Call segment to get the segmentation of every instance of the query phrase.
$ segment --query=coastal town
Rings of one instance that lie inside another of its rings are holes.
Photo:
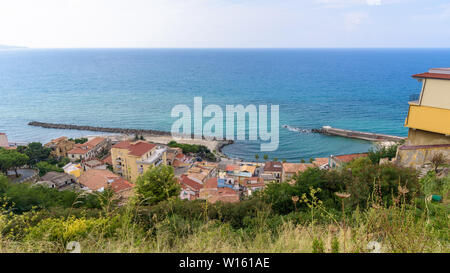
[[[62,136],[43,145],[39,143],[30,144],[50,151],[50,155],[54,160],[53,168],[36,165],[33,169],[26,165],[3,167],[12,181],[19,183],[27,182],[61,190],[73,190],[91,192],[101,192],[111,188],[124,202],[133,196],[135,183],[147,170],[163,165],[171,166],[181,190],[178,198],[190,200],[202,199],[211,203],[220,202],[238,202],[262,190],[270,183],[295,183],[294,176],[311,168],[318,168],[324,170],[340,168],[355,159],[368,156],[368,153],[332,155],[319,158],[312,158],[307,162],[288,162],[275,158],[269,159],[267,155],[255,155],[255,161],[251,162],[228,158],[219,152],[222,144],[217,141],[204,142],[192,142],[181,144],[174,141],[168,135],[158,134],[123,134],[97,136],[75,139]],[[419,169],[429,167],[432,157],[438,153],[442,154],[447,158],[450,154],[450,130],[448,122],[450,118],[450,102],[447,94],[450,84],[450,69],[433,69],[425,73],[412,75],[424,84],[421,93],[409,102],[409,112],[404,125],[410,129],[406,142],[401,138],[387,136],[397,147],[396,156],[392,158],[381,158],[380,163],[392,162],[401,166]],[[6,132],[1,132],[0,137],[0,147],[5,150],[21,150],[23,146],[8,141]],[[371,138],[379,137],[359,132],[359,135],[343,130],[333,130],[341,137]],[[202,152],[192,151],[191,146],[200,147]],[[331,132],[331,126],[323,129]]]

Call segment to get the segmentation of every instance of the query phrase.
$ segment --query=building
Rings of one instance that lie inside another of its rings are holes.
[[[80,184],[85,190],[93,192],[97,191],[101,192],[109,188],[111,189],[122,198],[127,199],[133,194],[132,190],[134,185],[121,177],[107,170],[102,170],[90,169],[85,172],[80,176],[78,180]]]
[[[104,151],[109,149],[110,145],[110,142],[108,138],[96,137],[83,144],[75,144],[73,148],[67,152],[68,158],[72,161],[77,161],[93,159],[98,156]]]
[[[207,179],[203,187],[200,191],[200,199],[204,199],[211,203],[219,202],[240,202],[240,195],[239,191],[237,191],[229,187],[225,186],[221,187],[218,182],[218,179],[215,177]]]
[[[266,161],[264,167],[264,171],[262,175],[261,173],[261,177],[265,180],[264,181],[270,182],[269,181],[281,182],[282,168],[282,164],[281,162],[273,161]]]
[[[264,189],[266,185],[264,179],[261,177],[253,177],[249,178],[246,178],[243,180],[242,185],[245,189],[246,194],[248,195],[252,195],[254,192],[259,191]]]
[[[397,162],[404,166],[419,167],[430,161],[434,154],[438,153],[442,153],[450,158],[450,73],[450,68],[436,68],[424,73],[413,75],[413,77],[421,82],[422,86],[420,94],[411,96],[409,103],[409,110],[405,122],[405,127],[409,127],[408,137],[404,145],[399,147],[397,155]]]
[[[338,168],[342,166],[346,163],[348,163],[358,158],[365,157],[369,156],[368,155],[367,153],[357,153],[353,154],[349,154],[341,155],[334,156],[336,155],[331,155],[329,159],[329,167],[332,168]]]
[[[166,155],[167,147],[158,145],[144,141],[138,141],[134,142],[126,141],[122,141],[112,146],[111,150],[111,154],[114,172],[119,174],[126,179],[132,182],[135,182],[139,176],[143,174],[146,170],[152,166],[157,166],[161,164],[166,164]]]
[[[74,148],[75,146],[75,142],[73,141],[68,140],[68,138],[63,136],[59,138],[51,140],[50,142],[44,145],[46,147],[51,149],[52,150],[51,155],[52,155],[58,158],[61,157],[68,157],[68,152]]]
[[[83,170],[81,164],[68,163],[68,164],[63,167],[64,172],[68,174],[72,175],[77,178],[82,174]]]
[[[282,163],[282,182],[289,182],[289,183],[293,182],[293,176],[299,173],[299,172],[303,172],[307,170],[309,168],[314,168],[315,166],[314,164],[306,163]]]
[[[198,183],[198,182],[191,179],[186,175],[181,175],[181,176],[178,180],[179,183],[181,187],[180,198],[181,199],[194,200],[198,198],[199,198],[199,194],[201,189],[203,188],[203,184]]]
[[[52,188],[56,188],[60,190],[72,188],[75,186],[76,181],[76,177],[72,175],[66,173],[54,172],[48,172],[48,173],[44,175],[41,179],[41,181],[47,181],[45,183],[41,182],[41,184],[54,185]]]
[[[324,158],[315,158],[312,163],[317,167],[320,169],[329,169],[329,161],[330,161],[328,157]]]
[[[107,168],[107,164],[102,161],[95,159],[91,159],[93,160],[90,160],[83,162],[83,167],[84,171],[86,171],[90,169],[99,169],[106,170]]]

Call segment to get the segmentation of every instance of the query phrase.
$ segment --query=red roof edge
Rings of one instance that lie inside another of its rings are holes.
[[[446,79],[450,80],[450,74],[443,74],[433,73],[425,72],[427,73],[423,73],[412,75],[413,78],[427,78],[442,79]]]

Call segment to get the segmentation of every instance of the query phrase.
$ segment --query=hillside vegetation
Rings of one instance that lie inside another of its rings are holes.
[[[171,167],[151,168],[135,187],[138,194],[124,206],[119,206],[113,193],[109,191],[97,194],[86,194],[64,191],[23,184],[10,184],[4,175],[0,177],[0,252],[69,252],[66,245],[73,240],[79,243],[81,252],[317,252],[436,252],[450,252],[449,216],[450,178],[432,171],[422,179],[418,179],[417,173],[411,169],[400,168],[391,164],[376,165],[368,158],[360,158],[341,169],[328,171],[311,169],[297,175],[295,184],[271,184],[263,191],[239,203],[229,204],[220,203],[210,204],[200,200],[189,201],[177,199],[178,190],[174,188]],[[436,193],[444,197],[444,203],[434,203],[427,197]]]

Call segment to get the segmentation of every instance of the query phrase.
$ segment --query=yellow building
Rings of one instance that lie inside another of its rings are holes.
[[[127,141],[123,141],[112,146],[111,150],[111,154],[114,172],[121,175],[124,178],[134,183],[138,177],[144,173],[150,166],[157,166],[161,164],[166,165],[166,152],[167,148],[165,147],[143,141],[131,142]]]
[[[409,111],[404,125],[409,128],[408,138],[405,144],[399,148],[397,158],[401,164],[414,167],[427,163],[434,154],[439,152],[446,154],[450,154],[450,68],[438,68],[434,69],[430,69],[429,72],[414,75],[412,76],[422,82],[422,86],[421,93],[410,100],[409,105]]]

